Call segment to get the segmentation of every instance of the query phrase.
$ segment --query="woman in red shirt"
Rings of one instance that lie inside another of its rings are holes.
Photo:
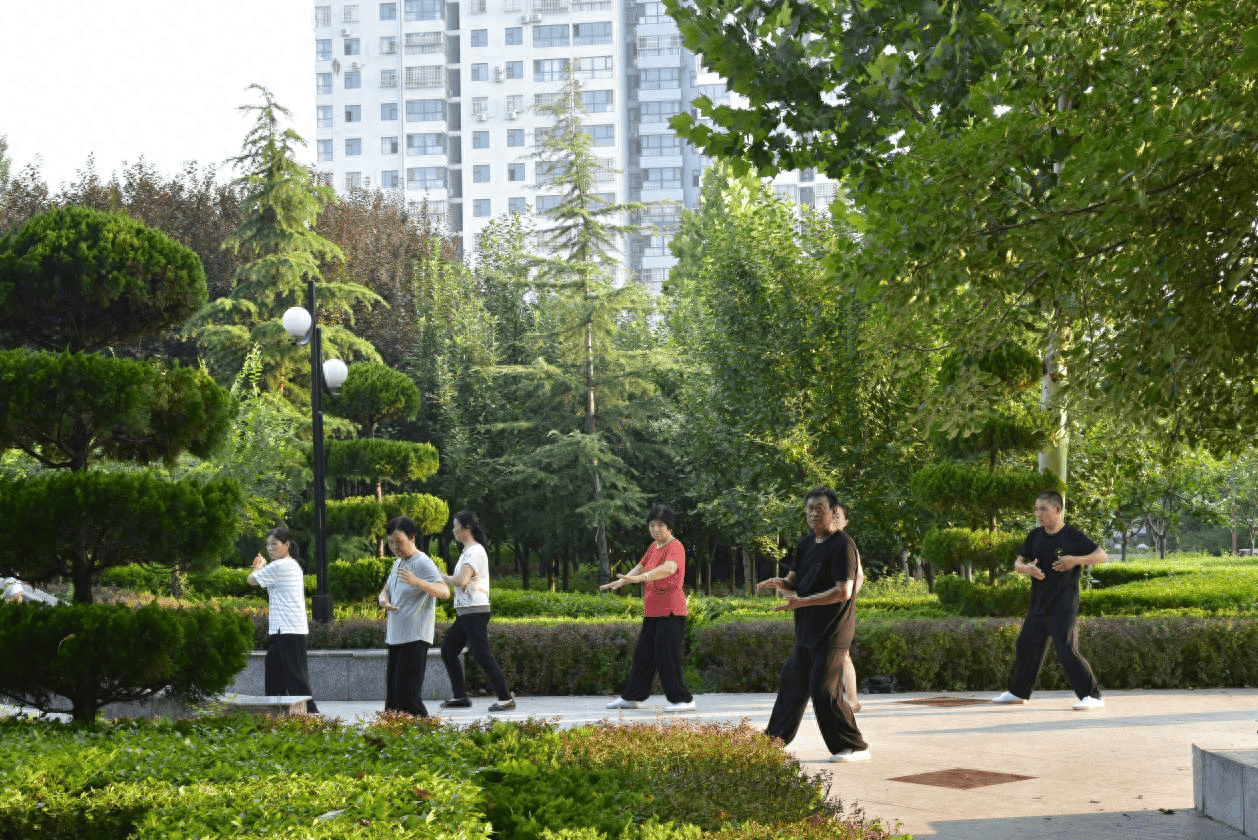
[[[648,528],[653,541],[639,563],[629,572],[602,586],[603,590],[616,590],[629,583],[643,583],[644,620],[635,649],[630,676],[620,697],[607,705],[609,709],[636,709],[649,697],[654,675],[657,670],[668,702],[663,708],[667,712],[695,711],[695,703],[682,678],[682,644],[685,631],[687,608],[683,586],[685,570],[685,550],[673,535],[674,515],[666,505],[654,505],[647,514]]]

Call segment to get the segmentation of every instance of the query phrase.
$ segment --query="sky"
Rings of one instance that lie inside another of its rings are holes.
[[[265,86],[294,117],[290,125],[307,141],[302,160],[314,161],[314,81],[313,2],[309,0],[216,0],[207,4],[180,0],[62,0],[58,3],[17,0],[4,6],[5,45],[0,54],[0,135],[6,136],[14,171],[35,162],[52,190],[75,179],[93,153],[97,172],[104,178],[142,157],[164,175],[175,176],[189,159],[218,169],[222,181],[234,177],[226,159],[238,154],[251,121],[236,108],[261,100],[245,90],[253,82]]]

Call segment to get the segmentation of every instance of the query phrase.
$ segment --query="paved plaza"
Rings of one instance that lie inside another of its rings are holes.
[[[1182,691],[1107,691],[1104,711],[1072,712],[1073,693],[1059,691],[1036,693],[1028,704],[998,707],[986,702],[994,693],[864,695],[857,721],[871,746],[872,762],[830,764],[810,710],[790,750],[812,769],[825,768],[834,772],[832,795],[919,838],[949,840],[1239,840],[1243,834],[1199,815],[1194,809],[1191,745],[1212,749],[1258,749],[1258,689]],[[619,712],[604,709],[609,697],[520,697],[516,711],[494,716],[502,719],[557,718],[564,727],[608,719],[630,722],[681,719],[736,722],[744,717],[760,728],[766,724],[773,700],[772,694],[697,694],[695,713],[665,715],[662,697],[653,697],[641,709]],[[380,711],[382,702],[320,702],[321,712],[348,720]],[[473,708],[441,712],[455,723],[485,717],[491,698],[475,698]]]

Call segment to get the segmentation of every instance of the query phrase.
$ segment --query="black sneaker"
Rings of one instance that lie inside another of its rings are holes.
[[[516,701],[514,697],[512,697],[506,700],[500,700],[492,704],[488,707],[488,711],[493,712],[501,712],[513,710],[516,708]]]
[[[472,704],[469,698],[461,698],[443,701],[440,705],[440,707],[445,709],[454,708],[470,708]]]

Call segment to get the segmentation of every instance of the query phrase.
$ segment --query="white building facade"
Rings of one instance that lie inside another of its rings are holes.
[[[619,0],[391,0],[387,2],[315,3],[316,167],[340,193],[358,188],[399,191],[413,209],[426,205],[431,219],[462,239],[469,254],[479,232],[494,216],[550,207],[557,198],[538,191],[535,151],[552,118],[533,107],[554,98],[570,74],[580,80],[587,116],[583,122],[602,161],[607,198],[612,201],[670,202],[652,209],[642,220],[659,232],[634,237],[625,250],[628,274],[657,292],[674,262],[666,244],[678,225],[682,208],[696,208],[702,171],[710,162],[668,128],[668,120],[702,93],[718,103],[730,99],[721,78],[705,72],[682,46],[679,31],[660,3]],[[834,184],[808,173],[790,173],[774,180],[778,194],[823,210],[834,197]]]

